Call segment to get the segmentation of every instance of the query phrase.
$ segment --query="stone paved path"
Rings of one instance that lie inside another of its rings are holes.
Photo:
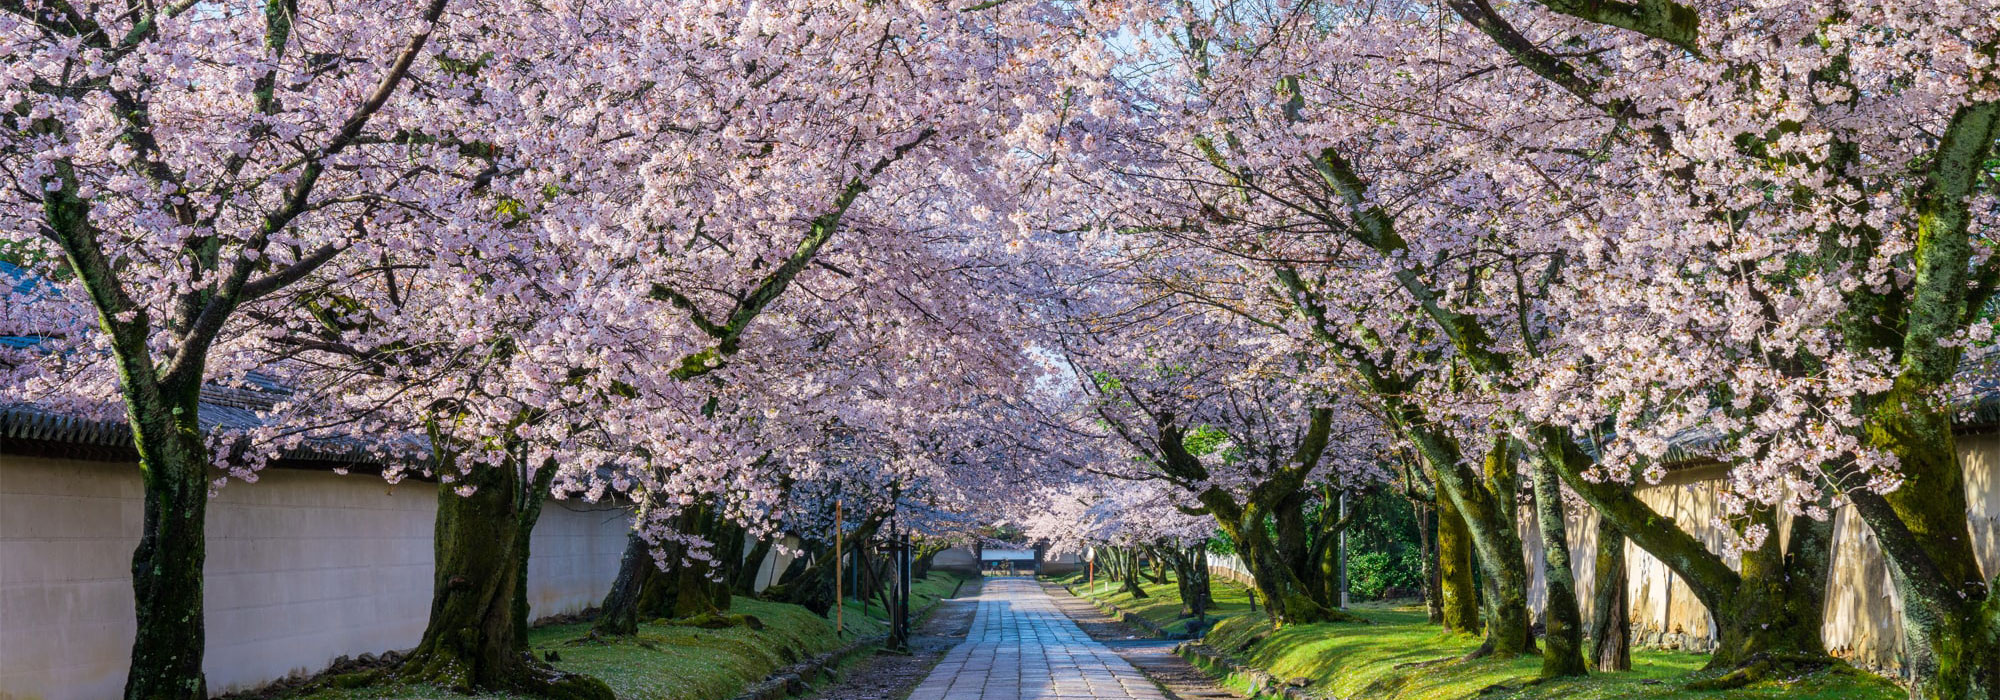
[[[976,616],[969,637],[947,654],[910,696],[909,700],[1162,700],[1166,697],[1150,680],[1112,650],[1087,636],[1031,578],[988,578],[978,598]]]

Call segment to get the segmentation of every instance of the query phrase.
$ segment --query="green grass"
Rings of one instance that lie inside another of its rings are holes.
[[[642,624],[639,634],[630,640],[569,645],[587,634],[589,623],[548,626],[530,631],[529,641],[537,658],[552,649],[561,656],[554,665],[563,670],[593,676],[606,682],[621,700],[726,700],[783,666],[838,648],[848,640],[887,632],[887,613],[876,603],[864,614],[858,601],[847,600],[846,633],[836,637],[832,620],[814,615],[800,606],[733,597],[731,612],[753,615],[765,624],[762,630],[740,627],[712,630],[653,622]],[[466,696],[444,689],[422,686],[380,686],[324,691],[297,697],[302,700],[533,700],[516,694],[498,693]],[[912,613],[951,593],[961,580],[957,575],[936,571],[923,580],[912,582]]]
[[[1177,586],[1170,574],[1167,583],[1155,584],[1142,580],[1141,587],[1149,596],[1145,598],[1136,598],[1121,591],[1118,582],[1099,579],[1093,586],[1080,577],[1066,580],[1079,593],[1098,601],[1112,605],[1150,621],[1171,633],[1186,632],[1188,626],[1197,621],[1180,617],[1183,603]],[[1211,578],[1211,595],[1215,603],[1208,613],[1211,625],[1215,620],[1251,612],[1250,589],[1234,581],[1218,578]]]
[[[864,607],[863,602],[849,598],[843,600],[843,609],[841,638],[850,640],[868,636],[886,634],[889,628],[889,613],[883,606],[879,598],[871,598]],[[912,616],[917,616],[936,601],[951,596],[965,577],[952,572],[932,571],[925,578],[912,581],[910,608]],[[916,619],[911,622],[913,628],[922,620]]]
[[[1350,608],[1376,624],[1338,623],[1288,626],[1274,631],[1262,613],[1237,616],[1218,625],[1207,638],[1207,643],[1281,679],[1308,678],[1315,693],[1351,698],[1441,700],[1478,697],[1508,700],[1644,698],[1662,700],[1746,700],[1772,698],[1809,698],[1853,700],[1900,700],[1906,692],[1885,679],[1845,668],[1761,683],[1735,690],[1703,692],[1682,689],[1688,682],[1713,676],[1700,670],[1708,658],[1702,654],[1634,648],[1632,671],[1531,684],[1540,669],[1539,656],[1465,661],[1460,658],[1480,644],[1476,636],[1447,633],[1427,621],[1423,608],[1362,602]]]

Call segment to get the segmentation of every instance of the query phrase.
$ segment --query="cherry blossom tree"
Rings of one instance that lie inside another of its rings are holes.
[[[6,79],[0,88],[6,185],[0,198],[7,248],[61,285],[76,318],[95,318],[94,328],[50,336],[30,371],[60,366],[100,378],[79,386],[116,391],[132,430],[145,484],[145,520],[133,567],[138,629],[126,691],[128,698],[202,698],[202,542],[211,453],[202,430],[198,397],[205,382],[245,372],[245,352],[261,342],[241,317],[338,257],[421,244],[436,221],[477,221],[475,189],[486,166],[457,107],[473,84],[454,64],[478,56],[491,20],[515,14],[502,6],[450,8],[444,0],[417,5],[338,6],[280,2],[230,8],[186,1],[154,6],[79,5],[31,0],[0,5],[0,42],[7,46]],[[8,387],[61,406],[60,386],[27,380]],[[67,402],[72,409],[97,410],[107,390]]]

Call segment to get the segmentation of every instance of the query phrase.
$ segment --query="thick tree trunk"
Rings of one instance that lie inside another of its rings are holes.
[[[1880,542],[1902,603],[1906,666],[1915,680],[1911,697],[1946,700],[2000,697],[2000,594],[2000,577],[1988,582],[1980,576],[1972,546],[1962,470],[1948,413],[1934,409],[1926,399],[1910,396],[1903,381],[1874,407],[1867,424],[1869,443],[1897,455],[1904,483],[1889,494],[1852,493],[1855,509]]]
[[[1188,549],[1188,556],[1191,561],[1189,591],[1194,601],[1192,612],[1198,619],[1205,619],[1208,612],[1214,608],[1213,591],[1206,544],[1199,544]]]
[[[553,698],[612,699],[611,690],[597,679],[561,672],[534,659],[526,643],[525,577],[529,538],[554,469],[542,468],[533,482],[524,483],[518,464],[476,467],[458,483],[440,484],[435,541],[434,595],[429,622],[421,642],[391,674],[396,680],[442,686],[459,692],[512,691]],[[459,486],[475,487],[475,492],[462,497],[455,492]]]
[[[1181,617],[1188,618],[1204,619],[1211,606],[1204,549],[1199,547],[1181,547],[1174,545],[1167,545],[1159,548],[1165,559],[1171,562],[1177,591],[1182,601]]]
[[[598,617],[593,621],[592,632],[603,636],[627,636],[635,634],[638,629],[641,594],[649,581],[658,575],[658,567],[644,538],[635,530],[628,534],[626,549],[621,557],[620,568],[611,588],[601,604]]]
[[[143,392],[125,391],[127,413],[140,459],[144,500],[141,539],[133,554],[132,568],[137,628],[125,690],[127,699],[203,700],[208,696],[203,673],[205,525],[209,459],[199,429],[198,388],[162,389],[159,396],[137,396]]]
[[[1247,508],[1242,522],[1226,529],[1237,544],[1239,554],[1250,569],[1254,585],[1264,600],[1271,618],[1281,624],[1302,624],[1339,621],[1362,622],[1366,620],[1340,610],[1320,604],[1310,590],[1281,559],[1268,534],[1261,526],[1263,520],[1261,508]]]
[[[1706,688],[1724,688],[1747,684],[1783,668],[1830,663],[1818,638],[1822,618],[1817,604],[1793,605],[1794,598],[1818,598],[1825,585],[1826,567],[1798,565],[1789,574],[1776,537],[1769,537],[1762,549],[1744,552],[1737,571],[1670,519],[1661,515],[1634,496],[1629,485],[1592,481],[1583,476],[1592,461],[1562,430],[1539,428],[1535,436],[1545,457],[1558,466],[1562,479],[1632,541],[1672,569],[1717,620],[1717,646],[1708,663],[1710,669],[1728,669],[1732,672],[1699,685]],[[1794,535],[1804,535],[1795,545],[1803,552],[1825,550],[1823,536],[1831,530],[1815,529],[1796,522]],[[1775,531],[1776,519],[1765,511],[1752,515]]]
[[[1437,510],[1437,534],[1438,568],[1443,627],[1450,632],[1477,633],[1481,631],[1481,601],[1474,574],[1474,551],[1470,531],[1453,501],[1440,491]]]
[[[1490,655],[1505,658],[1533,652],[1533,634],[1527,604],[1528,578],[1523,548],[1517,527],[1517,507],[1515,498],[1520,486],[1515,456],[1504,438],[1498,439],[1484,459],[1484,483],[1446,484],[1470,533],[1477,562],[1484,575],[1479,579],[1487,594],[1483,600],[1485,642],[1471,655],[1477,658]]]
[[[727,555],[727,542],[721,541],[713,508],[705,505],[690,506],[683,512],[680,529],[684,533],[699,536],[709,542],[706,560],[688,556],[688,561],[677,562],[670,572],[673,579],[674,597],[670,617],[687,618],[718,613],[726,610],[727,600],[717,600],[718,579],[727,572],[722,568]]]
[[[1302,585],[1305,592],[1322,607],[1336,607],[1326,596],[1331,586],[1322,578],[1326,533],[1321,528],[1309,526],[1306,516],[1309,492],[1294,490],[1269,508],[1272,524],[1276,531],[1273,548],[1278,559]]]
[[[1823,622],[1823,602],[1829,563],[1830,525],[1796,517],[1793,524],[1790,556],[1782,552],[1776,535],[1770,536],[1759,549],[1745,551],[1740,558],[1741,584],[1713,615],[1717,621],[1717,645],[1708,667],[1732,669],[1721,677],[1693,685],[1702,689],[1733,688],[1776,675],[1789,675],[1794,668],[1821,666],[1836,662],[1825,653],[1820,633]],[[1777,531],[1777,516],[1770,508],[1752,511],[1749,522]]]
[[[1599,673],[1631,670],[1630,631],[1627,566],[1624,552],[1625,537],[1608,518],[1598,520],[1595,562],[1594,604],[1591,636],[1592,644],[1591,657]]]
[[[1582,649],[1582,625],[1566,532],[1566,526],[1558,478],[1554,464],[1539,456],[1529,461],[1534,466],[1533,485],[1536,520],[1543,547],[1543,566],[1545,593],[1542,678],[1581,676],[1587,674]]]

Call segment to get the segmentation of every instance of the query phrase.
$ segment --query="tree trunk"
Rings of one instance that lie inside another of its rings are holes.
[[[1195,601],[1193,613],[1198,619],[1205,619],[1208,611],[1214,609],[1211,575],[1209,567],[1207,547],[1205,543],[1189,548],[1191,580],[1188,588]]]
[[[1544,550],[1543,565],[1545,588],[1545,630],[1543,638],[1543,661],[1540,677],[1548,678],[1586,675],[1586,669],[1582,651],[1582,625],[1566,535],[1566,526],[1557,474],[1554,465],[1546,457],[1537,456],[1529,462],[1534,466],[1533,484],[1536,519]]]
[[[1204,552],[1198,547],[1182,547],[1170,544],[1159,548],[1165,559],[1171,562],[1177,591],[1182,602],[1180,617],[1187,618],[1205,619],[1209,606]]]
[[[1307,587],[1283,561],[1263,527],[1262,509],[1254,506],[1245,509],[1241,521],[1225,528],[1237,545],[1238,553],[1251,571],[1253,584],[1264,600],[1272,619],[1281,624],[1302,624],[1339,621],[1362,622],[1366,620],[1340,610],[1321,605]]]
[[[672,568],[674,596],[670,618],[687,618],[723,612],[728,603],[716,599],[716,579],[725,573],[721,567],[728,554],[725,550],[726,542],[719,542],[714,513],[716,509],[706,505],[693,505],[683,511],[680,528],[683,533],[701,537],[709,542],[706,560],[688,556]]]
[[[1444,621],[1444,611],[1438,549],[1436,539],[1436,526],[1434,508],[1413,498],[1411,502],[1417,526],[1420,549],[1419,554],[1423,584],[1423,595],[1426,606],[1428,622],[1441,625]]]
[[[932,568],[935,556],[947,547],[941,546],[923,547],[921,555],[914,558],[911,565],[911,577],[913,582],[926,579]]]
[[[1445,479],[1446,487],[1468,529],[1476,560],[1483,574],[1479,581],[1487,594],[1482,601],[1485,642],[1471,655],[1477,658],[1490,655],[1506,658],[1532,652],[1534,645],[1527,604],[1527,576],[1524,552],[1517,527],[1517,509],[1515,497],[1519,490],[1519,478],[1513,452],[1502,437],[1484,458],[1484,482],[1453,483]]]
[[[619,571],[609,591],[600,606],[599,616],[593,621],[592,632],[604,636],[627,636],[635,634],[638,629],[641,594],[649,581],[658,575],[658,567],[645,540],[636,529],[628,533],[626,548],[622,556]]]
[[[125,689],[127,699],[205,700],[208,696],[203,673],[205,525],[209,462],[199,426],[198,387],[162,388],[153,396],[129,389],[124,392],[127,414],[140,460],[144,500],[142,533],[131,560],[137,627]]]
[[[1600,518],[1598,522],[1595,564],[1594,605],[1591,637],[1592,645],[1591,656],[1599,673],[1631,670],[1630,633],[1627,566],[1624,553],[1625,537],[1609,519]]]
[[[1934,409],[1926,399],[1910,397],[1903,381],[1874,407],[1867,424],[1869,444],[1897,455],[1904,484],[1886,495],[1857,490],[1851,496],[1858,513],[1878,538],[1903,605],[1903,632],[1907,669],[1916,681],[1911,697],[1946,700],[2000,697],[2000,594],[2000,576],[1989,582],[1981,578],[1972,546],[1963,476],[1948,413]]]
[[[1322,554],[1327,546],[1325,538],[1329,534],[1316,527],[1309,529],[1305,515],[1309,500],[1307,491],[1293,491],[1270,505],[1271,520],[1276,532],[1273,548],[1279,561],[1288,568],[1315,602],[1324,607],[1338,607],[1326,597],[1331,586],[1322,577],[1324,567]],[[1322,516],[1320,523],[1326,522]]]
[[[1444,495],[1441,489],[1437,510],[1438,527],[1437,532],[1438,568],[1441,581],[1442,622],[1446,630],[1465,633],[1477,633],[1481,631],[1481,602],[1474,575],[1475,560],[1470,531],[1452,499]]]
[[[1736,571],[1678,525],[1635,497],[1629,485],[1588,480],[1584,475],[1592,460],[1561,430],[1543,427],[1534,434],[1545,457],[1558,466],[1562,479],[1630,540],[1667,565],[1695,594],[1716,620],[1717,646],[1708,663],[1709,669],[1731,669],[1730,673],[1694,685],[1709,689],[1736,687],[1792,667],[1831,664],[1818,638],[1823,619],[1817,603],[1795,605],[1796,599],[1817,599],[1824,593],[1826,566],[1795,563],[1789,573],[1776,536],[1768,538],[1763,548],[1744,552]],[[1824,558],[1830,529],[1794,522],[1795,546]],[[1776,518],[1766,509],[1751,515],[1775,531]]]
[[[1120,567],[1121,591],[1136,599],[1142,599],[1150,597],[1140,584],[1139,573],[1140,569],[1136,547],[1122,547],[1117,549],[1118,555],[1122,560]]]
[[[835,567],[833,562],[847,553],[828,547],[823,554],[808,561],[804,559],[795,560],[779,583],[766,589],[765,596],[769,600],[800,605],[819,615],[827,615],[838,602],[833,599]],[[881,525],[880,518],[872,515],[863,519],[857,528],[844,537],[843,546],[850,551],[859,551]],[[860,600],[861,591],[847,591]]]
[[[553,468],[538,469],[534,481],[523,480],[519,463],[477,466],[458,483],[440,483],[435,545],[434,595],[429,622],[421,642],[391,674],[400,681],[432,684],[460,692],[511,691],[548,697],[612,700],[610,688],[594,678],[561,672],[534,659],[526,643],[525,578],[529,541]],[[455,492],[461,485],[477,489],[464,497]]]
[[[761,572],[764,562],[769,558],[774,546],[774,541],[760,539],[751,548],[748,555],[739,569],[733,583],[736,595],[751,596],[757,594],[756,581]]]

